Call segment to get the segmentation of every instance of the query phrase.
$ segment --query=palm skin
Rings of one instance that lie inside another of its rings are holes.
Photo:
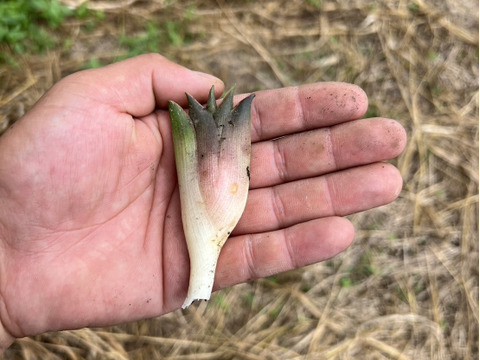
[[[189,262],[181,224],[179,198],[167,106],[168,99],[185,105],[185,90],[200,101],[205,101],[210,87],[214,84],[218,95],[224,90],[219,79],[188,70],[157,55],[145,55],[99,69],[77,73],[59,82],[21,119],[0,138],[0,324],[0,345],[6,348],[13,338],[55,330],[107,325],[160,315],[178,308],[184,300],[188,286]],[[216,289],[320,261],[335,255],[349,246],[354,237],[352,225],[342,216],[391,202],[398,196],[403,181],[394,166],[381,162],[399,155],[405,144],[405,134],[399,123],[386,119],[359,119],[367,109],[367,98],[359,88],[348,84],[326,83],[257,93],[252,112],[252,139],[251,190],[244,215],[222,251],[218,264],[215,285]]]

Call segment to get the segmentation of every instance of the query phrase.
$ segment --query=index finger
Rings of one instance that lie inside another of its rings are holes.
[[[61,87],[56,86],[51,89],[49,99],[50,103],[57,101],[65,102],[65,93],[71,92],[78,96],[92,100],[98,103],[108,104],[114,109],[123,113],[127,113],[138,118],[146,116],[153,112],[155,108],[166,109],[168,101],[172,100],[183,106],[187,105],[185,92],[189,93],[200,102],[206,102],[210,88],[214,85],[216,95],[220,96],[224,87],[223,82],[217,78],[208,74],[194,71],[177,64],[158,54],[144,54],[96,69],[85,70],[72,74],[63,80]],[[63,95],[59,97],[58,91]]]
[[[336,82],[324,82],[286,88],[256,92],[256,97],[252,106],[252,142],[280,137],[289,134],[317,128],[329,126],[344,122],[361,118],[367,110],[368,104],[368,99],[364,91],[356,85]],[[240,95],[239,100],[247,95]]]

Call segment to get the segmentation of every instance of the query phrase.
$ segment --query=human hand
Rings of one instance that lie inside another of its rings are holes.
[[[224,89],[221,80],[179,66],[158,55],[145,55],[99,69],[78,72],[60,81],[21,119],[0,138],[0,347],[7,347],[15,338],[56,330],[108,325],[156,316],[177,309],[185,298],[188,285],[189,263],[181,222],[179,197],[167,105],[169,99],[185,106],[185,90],[203,102],[214,84],[218,96]],[[405,147],[405,131],[396,121],[378,118],[360,120],[367,108],[367,96],[356,86],[340,83],[320,83],[300,87],[258,92],[252,107],[252,136],[251,189],[244,214],[219,256],[215,284],[217,289],[324,260],[341,252],[353,242],[354,232],[351,223],[342,216],[392,202],[401,191],[402,181],[397,169],[383,161],[397,156]]]

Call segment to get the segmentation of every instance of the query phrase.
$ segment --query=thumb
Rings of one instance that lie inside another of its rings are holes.
[[[136,117],[146,116],[158,108],[167,108],[168,101],[172,100],[182,105],[186,105],[185,92],[189,93],[201,102],[205,102],[208,97],[208,92],[211,86],[215,86],[215,92],[218,97],[224,90],[224,85],[221,80],[211,75],[191,70],[174,63],[159,54],[148,54],[132,58],[100,68],[82,71],[69,76],[62,81],[65,87],[70,80],[71,85],[76,87],[74,92],[82,91],[85,96],[95,97],[95,101],[110,105],[117,111],[127,113]]]

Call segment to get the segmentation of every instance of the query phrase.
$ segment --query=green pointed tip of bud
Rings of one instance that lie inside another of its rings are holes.
[[[207,110],[212,114],[216,111],[217,107],[216,103],[215,92],[214,86],[212,86],[210,91],[209,94],[207,105]]]
[[[168,102],[169,111],[172,127],[173,137],[183,136],[188,133],[192,133],[194,131],[192,122],[181,106],[172,101]]]
[[[237,119],[241,118],[249,121],[250,123],[250,117],[251,107],[255,94],[252,94],[245,98],[233,109],[232,113],[232,117]]]
[[[169,100],[168,105],[171,122],[172,134],[174,145],[174,150],[177,167],[177,173],[182,171],[183,172],[188,171],[187,169],[192,168],[192,162],[196,161],[197,146],[194,126],[189,116],[185,112],[181,106]],[[190,164],[185,163],[190,160]]]
[[[197,100],[193,98],[190,94],[186,93],[187,101],[188,101],[189,115],[195,126],[200,123],[208,121],[211,116],[209,112],[205,109],[203,107]]]
[[[216,123],[218,127],[223,126],[229,121],[229,118],[231,114],[233,106],[233,93],[234,87],[232,87],[225,95],[225,96],[222,101],[222,102],[217,108],[214,114],[214,116]]]

